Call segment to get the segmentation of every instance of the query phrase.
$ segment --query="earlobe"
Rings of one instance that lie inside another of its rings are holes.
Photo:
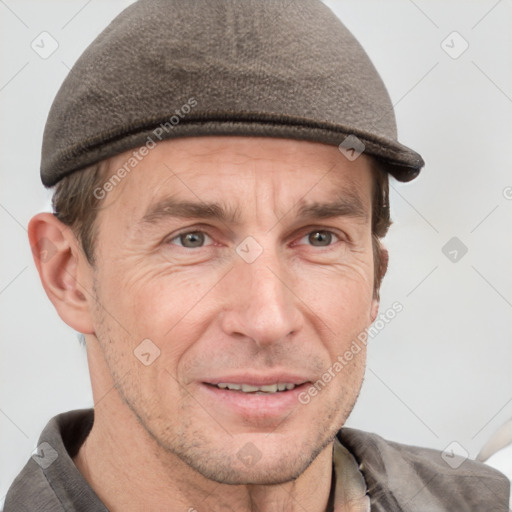
[[[379,299],[378,298],[374,298],[372,301],[371,312],[371,324],[374,322],[378,314],[380,303]]]
[[[386,247],[380,243],[380,264],[379,269],[380,281],[382,282],[383,279],[387,271],[389,262],[389,253]]]
[[[28,230],[29,239],[36,266],[43,286],[47,295],[63,321],[77,331],[83,333],[93,333],[92,320],[90,313],[90,308],[92,292],[87,292],[87,287],[90,280],[88,274],[82,270],[89,266],[72,231],[52,214],[48,213],[41,213],[34,216],[29,223]]]

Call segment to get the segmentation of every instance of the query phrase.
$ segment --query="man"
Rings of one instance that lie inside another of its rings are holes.
[[[43,286],[63,321],[85,336],[95,406],[94,411],[75,411],[53,418],[41,435],[37,452],[14,482],[6,499],[5,512],[22,510],[311,511],[399,511],[508,510],[509,484],[502,474],[469,460],[452,470],[435,451],[389,443],[376,435],[342,428],[357,399],[365,370],[366,331],[378,314],[380,283],[387,268],[388,254],[380,242],[389,227],[388,174],[403,182],[413,179],[424,165],[420,155],[398,143],[392,105],[382,82],[361,46],[321,1],[193,0],[142,0],[125,10],[90,46],[75,65],[55,99],[45,130],[41,174],[44,185],[54,187],[54,214],[37,214],[29,224],[29,237]]]

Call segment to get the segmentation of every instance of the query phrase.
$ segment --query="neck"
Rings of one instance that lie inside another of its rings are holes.
[[[90,433],[74,459],[78,469],[110,512],[127,512],[143,510],[165,510],[170,512],[231,511],[241,512],[294,511],[326,512],[330,492],[332,472],[332,444],[328,445],[296,480],[272,485],[229,485],[216,482],[204,477],[176,456],[162,448],[148,433],[119,395],[110,378],[93,379],[93,395],[96,406],[94,424]],[[91,375],[107,376],[107,372],[92,373],[96,369],[91,367]]]

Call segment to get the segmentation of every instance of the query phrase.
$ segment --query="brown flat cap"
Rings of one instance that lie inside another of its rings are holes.
[[[388,171],[400,181],[408,181],[416,177],[424,163],[420,155],[398,142],[393,107],[383,82],[362,47],[328,7],[319,0],[139,0],[126,9],[93,41],[74,65],[55,98],[45,128],[42,151],[41,178],[45,186],[52,186],[66,175],[124,151],[170,138],[209,135],[237,135],[279,137],[321,142],[367,153],[380,159]]]

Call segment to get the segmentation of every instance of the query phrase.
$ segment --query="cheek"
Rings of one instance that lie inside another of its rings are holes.
[[[100,303],[96,309],[96,334],[112,377],[124,399],[137,409],[137,413],[147,419],[154,416],[156,410],[169,408],[169,396],[174,397],[171,401],[176,405],[187,402],[187,398],[178,382],[180,363],[200,334],[203,325],[190,311],[201,313],[199,306],[204,292],[200,283],[188,287],[186,276],[173,276],[172,283],[169,276],[155,275],[150,272],[141,272],[136,276],[118,271],[104,274],[97,291]]]
[[[362,263],[358,265],[339,265],[323,268],[319,267],[308,273],[302,273],[296,280],[297,296],[304,302],[305,306],[322,318],[335,334],[340,334],[352,326],[366,328],[370,322],[373,293],[373,285],[371,265]]]
[[[203,269],[200,273],[198,268],[174,268],[167,264],[155,264],[151,268],[143,265],[113,269],[109,272],[103,272],[102,293],[105,308],[108,312],[107,319],[109,323],[119,324],[121,337],[126,338],[125,333],[129,333],[132,345],[137,346],[143,339],[149,339],[161,349],[161,357],[169,362],[179,357],[193,340],[198,338],[212,314],[207,308],[214,294],[214,288],[222,274],[213,269]]]

